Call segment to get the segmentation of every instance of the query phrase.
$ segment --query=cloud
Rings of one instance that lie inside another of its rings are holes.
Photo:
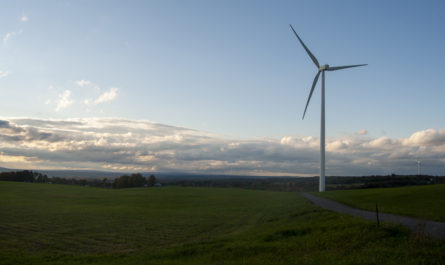
[[[13,37],[22,33],[22,29],[17,30],[19,31],[12,31],[8,32],[4,35],[2,41],[3,39],[3,44],[5,44],[6,45]],[[22,15],[19,20],[22,22],[26,22],[30,20],[29,19],[26,15]]]
[[[393,148],[393,140],[385,136],[380,137],[375,139],[373,139],[364,143],[363,142],[363,146],[367,148],[384,149]]]
[[[83,103],[86,105],[90,105],[92,101],[92,99],[88,99],[90,98],[83,100]]]
[[[89,86],[93,84],[91,81],[87,80],[80,80],[75,82],[77,86],[82,87]]]
[[[9,32],[5,34],[3,38],[3,43],[6,44],[8,43],[11,38],[18,34],[17,32]]]
[[[0,161],[5,162],[27,162],[28,159],[26,157],[22,156],[13,156],[5,155],[4,153],[0,152]]]
[[[34,169],[43,168],[62,168],[131,171],[143,171],[182,172],[212,174],[283,175],[317,175],[319,166],[319,138],[288,136],[278,139],[243,140],[195,130],[144,121],[119,118],[100,118],[53,120],[22,118],[7,119],[3,118],[0,122],[0,166],[8,167],[28,166],[30,162]],[[445,147],[443,140],[445,129],[429,129],[413,133],[409,138],[390,138],[385,136],[377,138],[360,136],[356,134],[326,139],[327,161],[327,175],[363,175],[396,173],[403,174],[415,174],[417,169],[417,159],[421,159],[424,172],[430,174],[445,174]]]
[[[356,135],[362,136],[360,135],[367,135],[368,133],[369,132],[365,129],[362,129],[358,131],[357,130]]]
[[[9,121],[1,120],[0,121],[0,128],[7,127],[9,127]]]
[[[8,76],[9,74],[9,72],[7,71],[0,70],[0,78],[3,78]]]
[[[120,89],[116,87],[113,87],[109,89],[110,90],[106,92],[99,96],[94,102],[96,104],[100,104],[106,102],[111,101],[117,98],[118,95],[117,92]]]
[[[63,93],[58,96],[58,99],[56,99],[56,103],[57,105],[55,109],[56,113],[57,112],[73,104],[74,102],[71,98],[70,100],[71,95],[71,91],[69,90],[65,90]]]
[[[103,103],[115,100],[118,97],[119,87],[112,87],[107,91],[103,91],[100,86],[89,80],[83,79],[69,83],[68,89],[62,88],[58,88],[52,85],[47,88],[53,95],[44,102],[46,105],[55,104],[55,111],[57,112],[67,107],[72,105],[79,110],[79,108],[87,113],[96,112],[103,113],[103,110],[99,110],[95,107]]]
[[[439,130],[432,129],[429,129],[421,131],[412,134],[409,138],[404,140],[403,143],[405,145],[412,146],[425,145],[440,146],[445,145],[445,129]]]

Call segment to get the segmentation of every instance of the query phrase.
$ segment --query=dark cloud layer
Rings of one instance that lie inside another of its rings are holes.
[[[242,140],[194,130],[137,120],[104,118],[61,120],[28,119],[8,119],[0,120],[0,166],[19,168],[57,168],[135,171],[180,171],[211,174],[294,175],[317,175],[319,159],[319,139],[312,137],[284,137],[280,139],[268,139]],[[431,174],[445,174],[445,129],[440,130],[429,129],[414,133],[408,138],[397,139],[388,137],[372,138],[363,132],[344,137],[327,139],[327,175],[361,175],[398,173],[403,174],[416,174],[417,159],[422,159],[423,172]]]

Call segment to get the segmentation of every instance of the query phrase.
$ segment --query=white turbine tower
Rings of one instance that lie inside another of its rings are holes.
[[[419,160],[417,160],[417,175],[419,175],[420,177],[421,171],[421,161]]]
[[[318,71],[314,79],[306,105],[303,116],[303,120],[316,84],[321,72],[322,76],[322,80],[321,103],[321,119],[320,142],[320,149],[321,153],[320,162],[320,168],[319,189],[320,193],[325,191],[325,71],[334,71],[349,68],[363,66],[367,65],[367,64],[340,66],[331,67],[327,64],[320,66],[318,61],[315,57],[303,42],[294,29],[291,24],[290,26],[295,35],[298,39],[301,44],[318,69]]]

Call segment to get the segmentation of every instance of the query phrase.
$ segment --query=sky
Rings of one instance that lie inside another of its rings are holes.
[[[417,160],[421,160],[423,174],[445,175],[445,121],[442,104],[445,94],[442,74],[445,69],[445,37],[443,33],[445,5],[442,1],[138,1],[11,1],[2,3],[0,15],[0,167],[35,169],[86,169],[128,171],[172,171],[213,174],[284,175],[313,176],[319,173],[320,85],[316,88],[304,120],[302,116],[311,85],[317,70],[291,31],[291,24],[321,64],[338,65],[365,64],[369,66],[326,73],[326,134],[327,138],[326,175],[416,174]]]

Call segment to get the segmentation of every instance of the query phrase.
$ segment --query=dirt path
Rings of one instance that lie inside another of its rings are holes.
[[[397,223],[401,224],[407,227],[416,232],[424,233],[429,236],[441,239],[445,239],[445,223],[439,222],[430,221],[403,216],[392,214],[383,213],[379,213],[379,217],[380,221],[390,222]],[[316,205],[329,210],[341,213],[344,213],[363,218],[369,220],[376,220],[376,213],[369,211],[361,210],[347,206],[338,202],[333,201],[329,199],[323,198],[307,193],[301,193],[301,195],[309,200]]]

